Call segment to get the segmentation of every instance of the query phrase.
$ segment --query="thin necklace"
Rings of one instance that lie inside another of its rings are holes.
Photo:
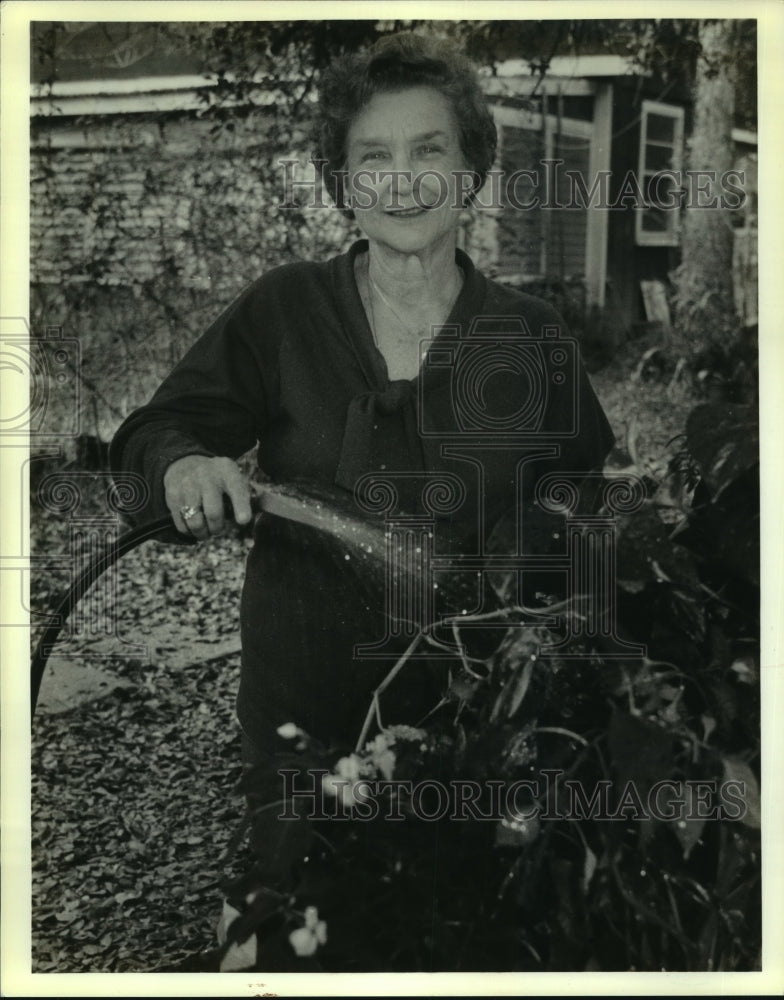
[[[366,274],[370,289],[369,302],[371,314],[371,331],[375,343],[378,348],[378,340],[376,330],[374,306],[373,305],[373,292],[375,291],[379,297],[398,320],[409,335],[414,336],[418,331],[411,327],[400,315],[397,310],[370,275],[369,260],[366,269]],[[450,304],[447,314],[448,315],[462,288],[464,281],[464,275],[462,269],[458,267],[459,275],[459,284],[458,289]]]

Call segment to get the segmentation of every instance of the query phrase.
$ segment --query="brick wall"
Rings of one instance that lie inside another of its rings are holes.
[[[225,123],[195,113],[172,116],[123,115],[78,119],[34,118],[31,163],[31,326],[41,335],[48,326],[62,326],[64,336],[78,338],[81,350],[82,397],[80,426],[82,433],[108,439],[127,412],[146,400],[164,375],[213,318],[252,280],[269,267],[300,258],[322,259],[341,251],[357,234],[333,208],[289,211],[279,207],[284,195],[280,157],[306,159],[310,154],[303,132],[293,135],[286,145],[271,143],[264,114]],[[62,419],[55,401],[46,416],[53,428]]]

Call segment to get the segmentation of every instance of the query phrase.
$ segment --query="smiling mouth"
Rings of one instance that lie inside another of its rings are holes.
[[[427,208],[418,206],[404,209],[393,209],[385,210],[385,215],[396,218],[409,218],[418,216],[424,214],[427,210]]]

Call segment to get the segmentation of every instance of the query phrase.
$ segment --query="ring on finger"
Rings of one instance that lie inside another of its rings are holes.
[[[180,513],[184,521],[187,521],[195,517],[201,512],[200,508],[189,505],[187,505],[180,508]]]

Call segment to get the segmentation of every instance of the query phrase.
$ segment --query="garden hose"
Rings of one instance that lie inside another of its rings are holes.
[[[374,552],[373,560],[380,558],[383,552],[383,531],[378,527],[358,518],[348,505],[345,495],[341,497],[320,486],[313,484],[287,485],[252,481],[251,485],[251,509],[254,514],[265,513],[326,533],[343,546],[358,547],[368,561],[367,553]],[[31,720],[35,713],[41,684],[48,658],[66,622],[81,599],[97,579],[120,559],[143,542],[176,530],[172,516],[168,515],[131,529],[109,544],[90,562],[58,602],[53,614],[53,621],[46,627],[34,651],[31,663]],[[185,544],[193,544],[197,541],[180,536]]]
[[[31,663],[30,691],[31,703],[31,719],[35,713],[41,683],[48,659],[62,629],[78,603],[93,583],[123,556],[144,542],[174,528],[174,522],[172,516],[166,516],[128,531],[110,544],[91,561],[59,601],[53,613],[53,620],[44,631],[35,649]]]

